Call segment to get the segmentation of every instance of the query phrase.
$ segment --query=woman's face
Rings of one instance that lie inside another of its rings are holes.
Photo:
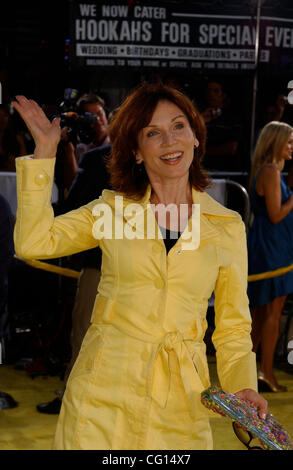
[[[97,117],[95,124],[93,124],[93,128],[94,128],[98,141],[103,139],[107,136],[108,128],[108,124],[106,115],[104,110],[101,104],[99,103],[86,103],[88,104],[84,105],[84,110],[93,114]]]
[[[138,150],[136,154],[136,160],[138,164],[143,162],[150,181],[163,181],[172,178],[180,178],[186,174],[188,180],[189,169],[194,157],[194,146],[198,146],[199,144],[186,116],[180,108],[170,101],[163,100],[158,102],[152,117],[148,125],[139,132],[138,137]]]
[[[293,145],[293,132],[292,132],[288,140],[285,144],[281,153],[280,158],[281,159],[287,160],[291,160],[292,159]]]

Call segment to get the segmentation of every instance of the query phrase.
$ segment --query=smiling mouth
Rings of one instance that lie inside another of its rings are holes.
[[[183,152],[175,152],[173,153],[167,154],[160,157],[160,158],[164,163],[169,164],[174,164],[178,162],[182,159],[183,155]]]

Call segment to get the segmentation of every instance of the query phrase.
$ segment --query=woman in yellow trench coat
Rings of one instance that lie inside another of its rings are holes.
[[[103,254],[102,273],[90,326],[67,384],[54,442],[54,449],[190,449],[212,449],[212,439],[207,412],[200,402],[200,393],[210,384],[205,346],[203,339],[207,325],[206,314],[209,296],[215,291],[215,329],[213,340],[216,349],[218,373],[221,385],[226,390],[251,401],[258,406],[262,415],[267,412],[267,403],[256,391],[256,365],[250,337],[251,322],[246,294],[247,270],[245,230],[240,215],[215,202],[204,190],[208,181],[200,166],[200,160],[205,148],[205,129],[202,119],[187,97],[175,89],[162,85],[143,84],[130,95],[116,114],[110,130],[112,149],[110,171],[112,184],[116,191],[104,191],[100,199],[69,213],[55,218],[50,203],[56,151],[60,135],[59,120],[49,122],[36,103],[20,95],[14,105],[29,127],[36,143],[35,156],[17,160],[18,208],[15,235],[16,253],[27,258],[56,258],[100,246]],[[169,247],[160,233],[180,232]],[[166,206],[165,219],[161,215]]]

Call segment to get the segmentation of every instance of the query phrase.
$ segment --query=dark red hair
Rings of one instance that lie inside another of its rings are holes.
[[[143,165],[136,165],[135,154],[138,149],[137,137],[140,131],[149,124],[158,102],[164,100],[170,101],[180,108],[186,116],[189,122],[191,128],[195,134],[199,142],[199,147],[195,149],[194,158],[189,171],[190,175],[189,179],[192,186],[199,191],[202,191],[211,184],[207,174],[201,167],[201,161],[205,152],[206,144],[206,127],[203,119],[189,98],[179,90],[170,86],[159,83],[143,83],[128,96],[119,108],[110,125],[109,132],[111,144],[111,156],[108,163],[111,185],[113,189],[135,199],[140,199],[144,194],[149,183],[148,177]]]

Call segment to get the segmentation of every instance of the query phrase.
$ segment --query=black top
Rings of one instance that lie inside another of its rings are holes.
[[[167,254],[176,243],[181,234],[181,232],[173,231],[170,230],[160,226],[160,231],[161,229],[162,234],[166,249]]]

